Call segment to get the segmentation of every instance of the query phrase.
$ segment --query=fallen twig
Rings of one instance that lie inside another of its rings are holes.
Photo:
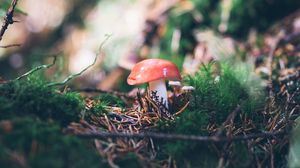
[[[214,136],[221,136],[221,135],[225,128],[228,124],[233,123],[234,120],[236,116],[241,110],[241,108],[239,104],[232,113],[230,113],[225,121],[225,123],[224,121],[221,127],[220,127]]]
[[[111,36],[112,35],[106,35],[106,37],[102,43],[100,45],[98,52],[97,52],[93,62],[78,73],[70,75],[62,81],[60,82],[55,82],[47,84],[48,87],[55,86],[64,85],[68,82],[76,77],[81,75],[82,74],[87,70],[94,65],[95,65],[96,62],[98,58],[98,54],[99,56],[102,50],[103,46],[106,42]]]
[[[242,141],[254,139],[259,138],[270,139],[276,136],[288,134],[284,131],[277,131],[275,132],[266,132],[256,133],[245,135],[241,135],[230,137],[226,137],[206,136],[186,135],[180,134],[174,134],[156,133],[152,132],[136,133],[132,133],[104,132],[83,133],[77,134],[76,135],[82,138],[96,138],[94,139],[103,138],[151,138],[155,139],[174,140],[185,140],[189,141],[208,142],[219,142],[238,141]]]
[[[31,74],[39,70],[43,69],[47,69],[53,66],[56,62],[56,56],[54,56],[53,62],[50,64],[41,65],[34,68],[20,76],[12,80],[8,81],[9,82],[10,82],[22,79],[22,78],[26,77]]]

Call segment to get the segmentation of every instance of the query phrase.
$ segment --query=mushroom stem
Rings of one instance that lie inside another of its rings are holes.
[[[165,82],[162,78],[161,80],[158,80],[149,82],[149,87],[150,91],[154,91],[155,92],[156,90],[157,94],[155,95],[159,96],[159,99],[160,101],[162,97],[163,101],[163,102],[165,105],[167,109],[168,107],[167,91],[166,87]]]

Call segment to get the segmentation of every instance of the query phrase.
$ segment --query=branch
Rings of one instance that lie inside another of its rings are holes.
[[[0,41],[2,40],[3,36],[9,25],[14,23],[13,17],[15,8],[17,4],[18,0],[12,0],[12,2],[8,10],[7,11],[6,16],[4,18],[4,22],[0,31]]]
[[[128,133],[116,133],[100,132],[88,133],[84,133],[74,134],[79,137],[84,138],[89,138],[87,139],[93,138],[97,139],[102,138],[151,138],[155,139],[174,140],[184,140],[188,141],[209,142],[219,142],[240,141],[244,141],[259,138],[267,139],[271,139],[277,136],[281,135],[285,135],[287,133],[284,131],[277,131],[275,132],[265,132],[253,134],[244,135],[240,135],[231,137],[227,137],[207,136],[185,135],[181,134],[174,134],[156,133],[152,132],[136,133],[132,134]]]
[[[112,36],[110,35],[106,35],[106,38],[105,39],[101,44],[92,64],[89,65],[78,73],[70,75],[61,82],[55,82],[47,84],[48,87],[61,85],[65,85],[68,82],[76,77],[81,75],[82,74],[87,70],[94,65],[95,65],[96,62],[98,58],[98,55],[101,53],[103,46],[107,40]]]
[[[15,79],[8,81],[10,82],[22,79],[23,78],[41,69],[47,69],[51,67],[55,64],[56,60],[56,56],[54,56],[53,62],[50,64],[41,65],[34,68],[20,76]]]
[[[216,133],[215,136],[220,136],[228,124],[233,123],[234,120],[237,114],[241,112],[241,108],[239,104],[232,113],[230,113],[225,121]]]

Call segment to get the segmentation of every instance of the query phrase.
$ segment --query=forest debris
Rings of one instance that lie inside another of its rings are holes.
[[[106,106],[106,112],[99,113],[87,116],[78,123],[71,123],[65,131],[67,133],[71,133],[83,137],[95,135],[99,133],[110,135],[107,137],[103,135],[102,140],[95,140],[95,144],[99,154],[107,158],[111,166],[116,166],[114,160],[121,154],[132,152],[136,153],[142,160],[146,161],[155,157],[155,146],[151,139],[153,137],[143,137],[138,134],[144,134],[148,130],[150,130],[155,127],[160,120],[174,120],[173,116],[159,100],[154,98],[156,97],[155,92],[150,93],[146,91],[146,95],[137,97],[137,101],[141,103],[129,109],[122,110],[121,108]],[[86,110],[93,108],[97,103],[91,99],[86,99]],[[181,110],[173,115],[180,115],[188,105],[189,101],[180,109]],[[112,135],[120,136],[126,135],[122,139],[116,138]],[[136,138],[132,137],[124,138],[128,135],[138,136]],[[187,97],[186,93],[183,94]]]

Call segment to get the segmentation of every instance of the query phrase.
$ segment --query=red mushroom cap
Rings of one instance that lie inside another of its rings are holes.
[[[146,59],[136,64],[133,68],[128,78],[127,77],[127,82],[129,85],[133,85],[145,83],[161,79],[176,80],[181,80],[180,72],[179,71],[176,65],[169,61],[161,59]]]

